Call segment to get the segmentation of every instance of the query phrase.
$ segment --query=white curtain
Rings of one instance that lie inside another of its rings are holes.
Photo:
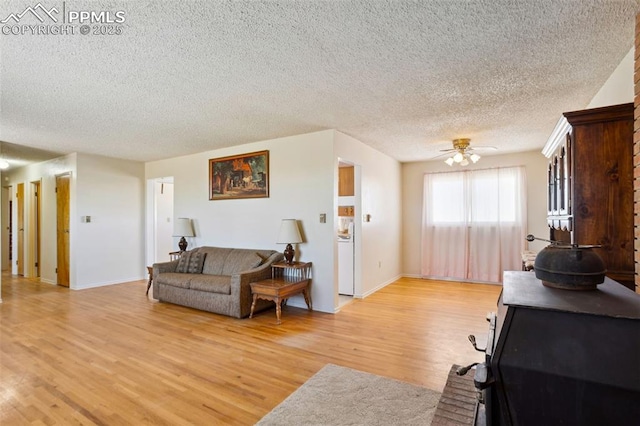
[[[519,270],[521,266],[521,253],[525,246],[526,222],[526,178],[524,167],[503,168],[426,174],[424,178],[424,195],[422,237],[422,275],[426,277],[488,282],[501,282],[503,270]]]

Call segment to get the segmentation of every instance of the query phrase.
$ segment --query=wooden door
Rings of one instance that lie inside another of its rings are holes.
[[[70,261],[69,248],[69,239],[70,235],[69,231],[70,217],[70,194],[69,190],[70,182],[70,175],[61,175],[56,177],[57,233],[57,284],[65,287],[69,287],[69,265]]]
[[[17,215],[16,219],[17,231],[17,257],[16,262],[18,275],[24,275],[24,184],[21,183],[17,185],[16,199],[17,203]]]

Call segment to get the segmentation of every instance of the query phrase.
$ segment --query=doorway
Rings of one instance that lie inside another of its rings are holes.
[[[338,298],[338,308],[352,301],[354,297],[361,297],[362,291],[361,283],[360,258],[362,239],[362,228],[361,223],[358,219],[361,215],[361,169],[359,165],[347,160],[338,158],[338,195],[336,228],[337,244],[337,270],[338,284],[337,288]]]
[[[13,216],[14,218],[13,208],[14,204],[13,199],[13,186],[4,186],[2,189],[2,199],[0,205],[5,206],[1,216],[2,218],[2,228],[4,232],[1,233],[2,245],[1,254],[2,252],[2,271],[7,270],[12,273],[12,259],[14,258],[13,251]]]
[[[170,176],[159,178],[149,179],[147,182],[147,215],[148,219],[147,234],[147,264],[151,265],[156,262],[162,262],[171,260],[169,253],[178,249],[173,246],[174,241],[173,234],[174,189],[174,178]]]
[[[41,185],[41,181],[34,181],[30,183],[31,186],[30,191],[29,218],[28,249],[29,255],[28,276],[34,278],[40,278],[41,250],[41,198],[40,193]]]
[[[57,266],[56,270],[57,276],[57,284],[64,287],[70,287],[70,205],[70,174],[56,175],[56,212],[57,224],[56,228],[57,252]]]

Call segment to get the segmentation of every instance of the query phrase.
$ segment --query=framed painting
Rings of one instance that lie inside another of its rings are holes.
[[[209,160],[209,200],[252,198],[264,198],[269,197],[269,150],[218,158]]]

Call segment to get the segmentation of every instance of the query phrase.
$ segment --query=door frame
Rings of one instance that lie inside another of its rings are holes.
[[[41,274],[41,212],[42,206],[41,202],[42,194],[41,195],[42,184],[42,180],[30,181],[30,199],[28,211],[28,220],[27,247],[28,253],[27,276],[33,278],[39,278]]]
[[[12,237],[14,234],[14,230],[12,229],[13,221],[13,195],[12,197],[13,185],[2,186],[2,197],[1,204],[3,207],[1,218],[2,218],[2,230],[1,234],[2,246],[2,250],[1,269],[4,270],[12,271],[12,259],[14,258]]]
[[[160,213],[158,205],[157,189],[159,185],[166,184],[174,185],[174,176],[159,177],[147,179],[146,202],[146,227],[145,258],[148,266],[156,262],[169,260],[168,249],[166,258],[158,258],[159,245],[158,239],[168,237],[164,235],[159,235],[159,221],[167,220],[167,217],[159,217]],[[173,221],[174,201],[172,196],[171,203],[171,215],[170,220]],[[173,243],[173,236],[170,237]]]
[[[362,187],[362,166],[354,161],[345,158],[337,157],[336,166],[338,169],[340,164],[347,164],[354,167],[354,193],[353,197],[354,213],[354,257],[353,261],[354,287],[354,291],[353,298],[363,298],[362,273],[362,242],[363,238],[362,231]],[[334,234],[338,226],[337,222],[338,218],[337,212],[340,201],[337,190],[338,184],[336,183],[334,214],[335,221],[334,226]],[[337,281],[338,274],[337,238],[333,235],[333,238],[336,255],[334,265],[334,276]],[[335,308],[339,309],[340,305],[339,298],[339,289],[336,281],[334,291]],[[336,169],[335,177],[339,177],[339,171]]]

